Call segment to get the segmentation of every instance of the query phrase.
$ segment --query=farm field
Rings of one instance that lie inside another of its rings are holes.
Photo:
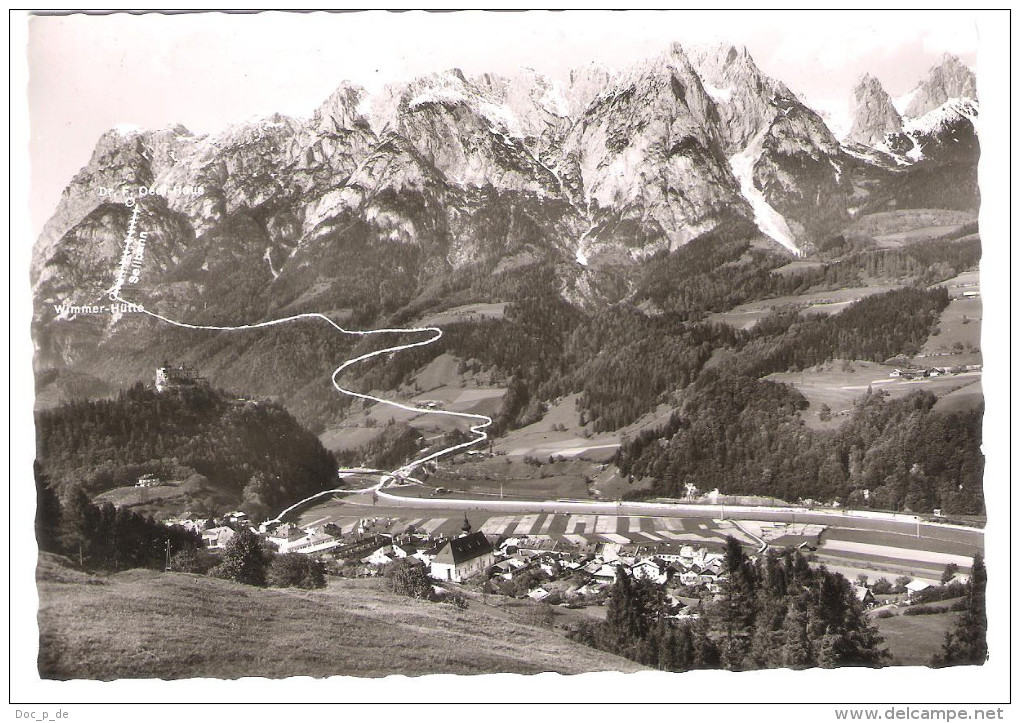
[[[208,500],[227,507],[234,506],[240,502],[238,493],[234,490],[218,485],[202,476],[196,475],[182,482],[171,482],[149,487],[129,486],[114,488],[95,496],[94,501],[98,506],[108,502],[117,507],[124,507],[140,514],[151,515],[158,519],[170,516],[175,510],[192,505],[195,500]]]
[[[705,319],[710,322],[727,324],[735,328],[748,330],[776,309],[797,308],[806,314],[815,313],[835,314],[843,310],[853,302],[869,296],[886,292],[898,287],[894,285],[883,284],[861,287],[820,291],[797,295],[784,296],[750,302],[739,305],[728,311],[709,314]]]
[[[912,548],[900,547],[878,544],[829,539],[818,548],[820,552],[830,556],[866,560],[881,564],[885,561],[908,561],[930,568],[944,569],[947,564],[954,563],[964,569],[970,568],[971,560],[969,556]]]
[[[953,298],[941,315],[936,325],[938,333],[929,336],[918,355],[918,364],[937,364],[941,366],[947,366],[959,364],[981,364],[980,354],[981,340],[982,302],[980,298]]]
[[[507,302],[498,303],[479,303],[460,306],[439,312],[428,314],[419,322],[421,326],[438,326],[467,321],[476,321],[484,319],[503,319]]]
[[[818,261],[797,260],[789,262],[785,265],[772,270],[772,273],[783,275],[793,275],[805,270],[816,269],[824,266],[824,262]]]
[[[350,450],[367,444],[384,432],[384,427],[377,426],[373,427],[338,427],[329,429],[319,435],[319,439],[327,449],[334,452]]]
[[[930,534],[921,539],[911,535],[846,528],[831,527],[826,529],[822,537],[824,543],[835,542],[848,542],[875,545],[883,545],[896,548],[961,555],[965,556],[966,562],[961,564],[961,568],[970,569],[972,555],[983,551],[980,545],[965,545],[958,539],[941,539]]]
[[[947,394],[938,400],[934,408],[944,412],[953,412],[964,411],[976,408],[984,402],[983,388],[980,379],[972,384],[962,387]]]
[[[475,476],[463,473],[455,468],[446,472],[442,470],[430,477],[429,484],[444,487],[453,491],[457,497],[462,497],[464,493],[498,498],[501,492],[505,495],[523,499],[534,499],[538,500],[564,498],[582,499],[588,497],[588,490],[584,482],[584,474],[570,473],[569,466],[562,462],[544,467],[567,467],[564,473],[558,473],[553,469],[531,477],[525,476],[525,469],[518,472],[508,468],[500,469],[498,463],[494,472]],[[528,466],[521,463],[511,465],[517,469]],[[503,458],[496,461],[501,462],[509,458]],[[456,470],[456,476],[451,472]]]
[[[186,678],[288,677],[297,675],[379,677],[387,675],[518,673],[556,672],[570,674],[601,670],[635,671],[643,668],[630,661],[570,642],[557,632],[525,623],[490,607],[472,602],[465,611],[448,605],[408,599],[386,591],[381,580],[331,580],[323,590],[262,589],[197,575],[134,570],[106,576],[90,575],[72,569],[59,557],[43,554],[39,564],[40,675],[49,679]]]
[[[962,272],[956,276],[937,285],[946,287],[949,291],[951,298],[962,298],[964,293],[968,291],[975,291],[980,292],[980,276],[977,268]]]
[[[320,433],[320,441],[331,451],[351,450],[366,444],[379,435],[390,421],[409,424],[427,436],[459,429],[467,431],[468,421],[440,414],[429,414],[423,409],[428,408],[494,416],[500,408],[507,388],[490,385],[491,378],[485,374],[463,374],[458,371],[460,360],[450,354],[443,354],[435,359],[408,380],[398,393],[373,391],[373,395],[399,402],[406,405],[421,406],[423,411],[419,412],[404,410],[387,405],[376,403],[349,415],[342,424]]]
[[[470,509],[466,514],[473,528],[494,536],[526,535],[564,541],[571,544],[587,542],[611,542],[649,544],[699,544],[721,549],[727,535],[734,537],[752,549],[757,548],[757,542],[732,521],[707,518],[684,519],[638,515],[615,515],[548,513],[505,513]],[[374,520],[377,532],[404,532],[409,526],[435,534],[459,535],[465,518],[465,510],[387,508],[380,505],[356,506],[327,503],[306,511],[299,520],[299,525],[335,523],[344,531],[352,529],[364,520]]]
[[[947,233],[975,220],[976,216],[972,212],[938,209],[903,209],[869,214],[858,219],[846,229],[843,233],[863,233],[875,238],[880,247],[891,248],[901,246],[907,242],[937,237]]]
[[[587,437],[584,427],[580,427],[576,404],[579,394],[570,394],[550,405],[543,418],[532,424],[509,432],[494,443],[494,450],[513,458],[533,457],[544,461],[550,457],[565,459],[582,459],[597,462],[605,462],[613,457],[624,435],[632,436],[644,429],[665,423],[675,409],[667,405],[660,405],[655,411],[645,415],[632,424],[610,433],[596,434]]]
[[[766,379],[791,385],[803,394],[810,406],[800,414],[808,427],[815,429],[831,429],[839,426],[844,419],[839,413],[851,408],[854,400],[867,392],[869,386],[875,391],[882,390],[894,398],[907,395],[916,390],[927,390],[939,397],[980,382],[980,372],[967,372],[959,374],[913,380],[889,377],[893,367],[872,362],[835,360],[800,372],[785,372],[768,375]],[[827,423],[819,420],[819,412],[823,404],[828,405],[833,416]]]
[[[884,639],[886,647],[891,654],[893,663],[899,665],[915,665],[928,666],[933,656],[941,649],[946,632],[952,628],[961,613],[957,612],[950,612],[941,614],[906,616],[901,614],[888,618],[873,618],[871,622],[875,625]]]

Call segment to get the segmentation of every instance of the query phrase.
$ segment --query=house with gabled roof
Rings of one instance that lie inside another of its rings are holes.
[[[867,586],[859,585],[852,585],[852,590],[854,595],[861,604],[865,606],[873,605],[875,602],[875,598],[873,593]]]
[[[225,526],[220,526],[205,530],[201,533],[203,544],[207,547],[213,549],[224,549],[236,532],[232,528]]]
[[[916,578],[906,585],[907,597],[908,600],[912,599],[916,594],[931,587],[931,583]]]
[[[551,593],[547,590],[542,587],[537,587],[527,593],[527,597],[531,598],[532,600],[539,601],[543,600],[548,597]]]
[[[459,582],[484,572],[494,563],[494,550],[485,535],[480,532],[474,532],[450,540],[434,557],[430,565],[430,574],[433,578],[446,581]]]
[[[646,579],[659,584],[665,583],[667,579],[667,572],[664,565],[653,559],[647,559],[636,564],[631,568],[631,572],[635,579]]]

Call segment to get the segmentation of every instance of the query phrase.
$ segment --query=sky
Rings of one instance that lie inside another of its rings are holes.
[[[214,132],[233,122],[274,112],[308,116],[343,79],[375,90],[387,83],[457,66],[469,75],[482,72],[507,73],[526,65],[554,76],[593,62],[616,69],[663,51],[673,41],[689,44],[720,42],[746,46],[763,71],[781,80],[817,110],[834,111],[845,105],[855,80],[866,71],[878,77],[893,98],[910,91],[946,51],[978,70],[978,34],[975,16],[966,12],[705,11],[615,12],[468,12],[438,13],[377,11],[358,13],[181,14],[36,16],[29,19],[28,48],[31,180],[30,199],[31,222],[36,234],[55,208],[64,187],[89,158],[100,134],[123,122],[151,129],[179,122],[196,133]]]

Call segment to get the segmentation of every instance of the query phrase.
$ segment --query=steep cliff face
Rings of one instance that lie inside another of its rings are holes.
[[[851,111],[852,125],[848,136],[848,140],[870,146],[882,142],[887,134],[897,132],[902,129],[902,119],[896,110],[891,99],[877,78],[866,74],[858,82],[852,91]]]
[[[103,204],[123,201],[125,187],[149,186],[153,180],[170,166],[174,155],[184,153],[196,140],[184,126],[177,126],[151,131],[128,126],[114,128],[101,136],[87,165],[79,171],[67,186],[53,215],[46,224],[33,250],[32,277],[36,283],[46,259],[50,257],[63,236]]]
[[[144,272],[124,297],[174,318],[209,324],[236,324],[307,311],[324,311],[357,327],[410,318],[442,289],[463,289],[463,281],[538,263],[552,270],[568,299],[585,304],[621,300],[647,257],[710,233],[770,240],[796,254],[810,249],[811,241],[841,228],[850,211],[888,203],[976,205],[976,102],[952,99],[899,128],[884,92],[870,81],[862,86],[858,140],[842,148],[821,119],[781,82],[762,73],[746,50],[726,46],[690,52],[674,44],[666,52],[614,74],[594,65],[571,71],[558,83],[532,70],[468,79],[457,70],[423,76],[370,95],[357,85],[342,83],[308,119],[274,115],[245,121],[213,135],[196,137],[180,125],[153,131],[118,127],[100,137],[90,162],[72,180],[34,248],[35,327],[39,365],[78,366],[99,374],[113,347],[129,373],[145,366],[173,342],[151,322],[135,314],[59,315],[53,305],[91,303],[113,286],[133,210],[147,235]],[[248,378],[252,364],[211,341],[192,353],[214,378]],[[922,84],[928,103],[944,94],[967,93],[968,74],[947,59]],[[274,375],[272,393],[287,397],[295,387]]]
[[[959,58],[947,53],[942,57],[941,62],[931,68],[927,78],[921,81],[909,95],[902,114],[908,118],[917,118],[937,109],[949,101],[955,99],[977,100],[976,76]]]
[[[566,96],[550,78],[528,67],[508,77],[488,74],[472,79],[472,83],[508,110],[516,122],[516,126],[526,147],[544,165],[555,166],[563,140],[571,125],[571,108]]]
[[[418,78],[402,88],[389,90],[395,100],[391,117],[382,123],[411,142],[422,156],[444,174],[451,182],[461,186],[479,188],[488,186],[507,191],[521,191],[545,195],[557,194],[559,186],[556,176],[536,159],[524,144],[525,128],[511,109],[466,80],[458,69],[444,73]]]
[[[585,211],[594,230],[589,234],[589,258],[604,249],[623,246],[641,255],[665,246],[674,247],[715,227],[723,217],[750,214],[722,151],[718,112],[682,49],[674,45],[666,54],[633,68],[592,100],[576,122],[564,145],[561,173],[572,201]]]
[[[756,222],[765,234],[794,251],[845,215],[847,187],[843,179],[844,157],[838,143],[820,117],[797,98],[783,83],[762,73],[746,50],[726,45],[698,50],[693,56],[693,62],[718,110],[720,134],[744,195],[755,209]]]

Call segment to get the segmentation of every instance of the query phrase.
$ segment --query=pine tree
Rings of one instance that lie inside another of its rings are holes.
[[[630,576],[619,566],[616,571],[616,579],[610,592],[608,601],[606,605],[606,618],[602,627],[603,635],[603,642],[606,650],[622,651],[630,647],[637,639],[636,611],[635,596]]]
[[[93,536],[98,520],[98,512],[83,489],[76,486],[70,490],[64,503],[61,507],[61,516],[60,537],[61,545],[68,553],[76,556],[80,566],[84,566],[86,561],[90,560],[93,547]]]
[[[739,542],[729,535],[726,540],[725,561],[728,577],[723,586],[724,598],[722,602],[721,617],[725,631],[725,638],[722,654],[725,667],[734,670],[743,669],[750,651],[751,629],[754,623],[755,607],[753,603],[754,593],[753,571]]]
[[[260,537],[246,527],[241,527],[234,535],[227,544],[222,562],[210,571],[210,575],[251,585],[264,587],[266,583],[266,569],[270,561]]]
[[[953,630],[947,631],[942,650],[933,657],[932,664],[935,668],[959,665],[982,665],[988,659],[987,638],[987,621],[985,592],[987,580],[987,574],[982,555],[977,553],[973,560],[966,607]]]
[[[61,551],[60,533],[61,529],[61,507],[59,498],[51,485],[48,477],[42,470],[41,466],[36,461],[34,468],[37,496],[37,504],[35,522],[36,539],[40,551],[57,553]]]

